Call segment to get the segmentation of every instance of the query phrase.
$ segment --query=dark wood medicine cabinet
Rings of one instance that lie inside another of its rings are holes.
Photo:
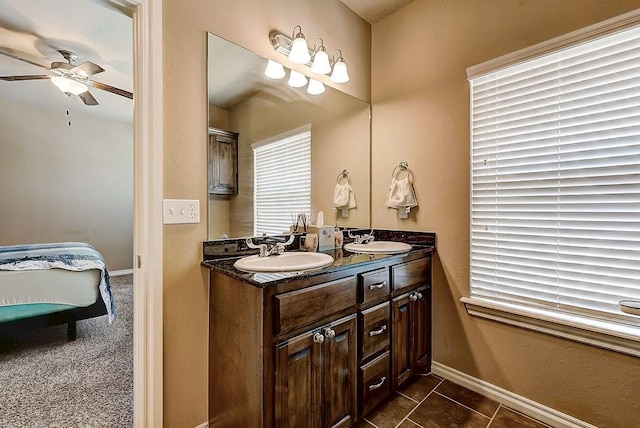
[[[215,128],[209,128],[208,133],[208,174],[209,194],[216,195],[238,195],[238,142],[239,134]]]

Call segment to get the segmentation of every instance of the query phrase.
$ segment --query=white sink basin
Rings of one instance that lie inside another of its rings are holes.
[[[412,246],[409,244],[391,241],[373,241],[366,244],[361,244],[349,243],[344,245],[345,250],[356,253],[379,254],[392,254],[403,253],[411,250]]]
[[[234,263],[234,267],[241,271],[252,272],[283,272],[302,271],[322,268],[330,265],[334,262],[334,258],[328,254],[315,252],[297,252],[286,252],[281,255],[276,255],[265,257],[260,257],[257,255],[249,256],[239,259]]]

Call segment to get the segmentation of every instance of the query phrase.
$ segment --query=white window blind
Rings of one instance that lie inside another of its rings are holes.
[[[640,27],[633,27],[469,79],[471,90],[471,296],[605,319],[624,324],[640,325],[640,318],[621,313],[617,301],[624,299],[640,300]]]
[[[263,142],[253,145],[254,159],[254,235],[271,234],[281,234],[288,230],[292,222],[292,214],[311,212],[311,127],[308,125]]]

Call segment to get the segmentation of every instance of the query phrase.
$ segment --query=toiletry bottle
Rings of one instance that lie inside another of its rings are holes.
[[[343,233],[336,224],[334,234],[335,248],[342,248],[344,239]]]

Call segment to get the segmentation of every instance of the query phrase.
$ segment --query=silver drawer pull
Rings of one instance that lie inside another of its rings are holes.
[[[387,285],[386,281],[381,282],[376,284],[373,284],[368,287],[369,290],[380,289],[386,286]]]
[[[369,386],[369,390],[372,391],[381,387],[382,387],[386,380],[386,377],[382,377],[378,383]]]
[[[384,325],[379,328],[380,329],[370,331],[369,334],[371,336],[375,336],[383,333],[387,328],[387,327],[388,326]]]

